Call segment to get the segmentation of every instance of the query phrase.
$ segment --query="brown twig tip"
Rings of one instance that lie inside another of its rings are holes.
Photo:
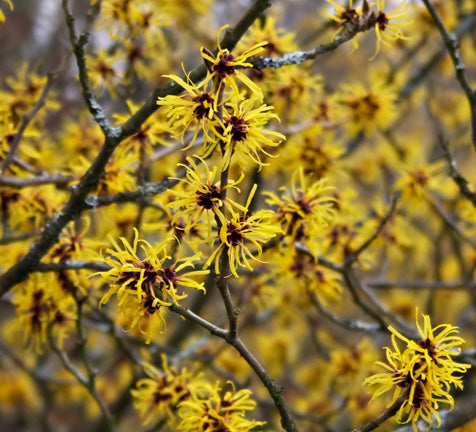
[[[400,198],[401,194],[397,193],[392,198],[390,207],[388,211],[385,215],[380,221],[377,227],[371,236],[358,247],[346,260],[343,267],[349,266],[357,260],[360,254],[364,252],[378,237],[388,222],[390,221],[394,214],[397,206],[397,204]]]
[[[360,428],[354,429],[350,432],[369,432],[375,429],[388,419],[396,415],[403,404],[408,397],[408,395],[406,394],[401,397],[390,407],[379,416],[372,420],[368,423]]]
[[[467,179],[462,175],[458,168],[457,164],[446,140],[442,138],[439,142],[443,150],[445,158],[447,162],[449,173],[451,177],[458,187],[462,196],[463,196],[471,202],[474,207],[476,207],[476,193],[472,192],[469,187],[469,183]]]

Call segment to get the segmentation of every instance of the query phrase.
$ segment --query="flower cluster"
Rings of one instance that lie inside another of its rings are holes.
[[[176,430],[183,432],[219,432],[223,431],[238,432],[245,432],[266,423],[247,419],[245,413],[254,409],[256,404],[251,398],[251,391],[244,389],[236,391],[233,383],[229,382],[231,389],[223,394],[219,381],[213,387],[199,374],[193,373],[184,367],[179,370],[170,365],[166,356],[162,354],[162,369],[161,371],[146,363],[144,368],[148,377],[139,380],[136,384],[136,388],[131,391],[135,407],[144,426],[155,424],[164,420]]]
[[[74,327],[76,316],[76,307],[74,299],[70,293],[65,291],[59,282],[55,280],[54,275],[49,275],[49,278],[40,278],[36,277],[27,281],[24,285],[19,287],[16,291],[13,303],[16,307],[17,319],[14,326],[23,333],[23,341],[32,349],[38,353],[42,353],[42,348],[48,339],[48,331],[56,339],[59,347],[62,348],[64,340]]]
[[[352,0],[350,0],[347,7],[343,7],[333,0],[325,0],[335,6],[336,15],[330,17],[339,24],[338,33],[346,31],[354,33],[374,28],[376,36],[376,50],[373,58],[379,53],[381,44],[389,44],[389,42],[401,39],[407,39],[401,30],[398,26],[411,23],[406,19],[410,4],[405,0],[401,1],[398,7],[391,13],[384,12],[385,4],[385,0],[379,0],[369,3],[365,0],[362,7],[354,8]],[[353,42],[354,49],[358,47],[355,36]],[[375,5],[375,9],[370,8]]]
[[[254,409],[256,404],[251,398],[251,394],[250,390],[244,389],[236,391],[231,382],[232,390],[228,391],[223,395],[219,382],[214,386],[209,385],[201,391],[191,395],[191,399],[182,402],[180,406],[179,415],[182,420],[178,426],[178,430],[182,432],[219,432],[223,431],[236,432],[248,432],[256,427],[264,424],[264,422],[250,420],[245,417],[245,413]]]
[[[166,76],[186,91],[180,96],[170,95],[159,98],[157,103],[165,108],[168,129],[174,138],[187,142],[184,149],[190,149],[199,138],[204,139],[195,161],[187,157],[188,165],[178,164],[186,169],[185,179],[179,179],[180,186],[172,192],[170,201],[166,204],[167,210],[173,210],[172,223],[184,220],[184,232],[189,235],[197,225],[204,222],[208,229],[208,240],[214,248],[203,268],[208,268],[215,261],[215,273],[228,270],[237,277],[237,268],[241,266],[252,271],[250,260],[257,260],[256,256],[262,253],[261,244],[269,240],[281,229],[271,222],[271,212],[264,209],[250,215],[249,207],[257,187],[252,185],[245,206],[227,196],[228,191],[240,192],[237,186],[244,178],[243,171],[237,180],[228,179],[229,174],[235,167],[235,160],[241,170],[245,170],[253,163],[260,168],[268,163],[263,159],[275,157],[272,151],[285,137],[279,132],[265,128],[269,121],[278,119],[271,106],[263,104],[263,91],[241,70],[252,67],[249,58],[262,53],[267,42],[260,42],[236,55],[221,47],[218,39],[218,52],[214,54],[202,47],[201,54],[207,68],[207,77],[199,84],[194,84],[188,74],[185,79],[172,75]],[[212,170],[208,166],[206,158],[218,158]],[[228,256],[228,265],[224,268],[220,262],[222,256]],[[253,244],[257,250],[251,251],[247,243]],[[197,165],[197,161],[203,166],[203,171]]]
[[[441,421],[438,411],[439,404],[444,403],[453,408],[454,400],[450,392],[452,386],[463,389],[461,374],[466,372],[471,365],[457,362],[452,358],[460,353],[459,346],[465,342],[457,333],[457,327],[446,324],[439,325],[432,329],[430,316],[422,314],[423,327],[419,324],[417,308],[417,327],[421,337],[418,341],[410,340],[393,328],[388,327],[392,334],[392,348],[386,347],[386,356],[388,364],[381,362],[376,363],[385,368],[386,372],[376,374],[366,379],[365,384],[376,386],[373,394],[372,401],[384,393],[393,390],[393,397],[390,405],[396,402],[400,396],[405,395],[405,399],[397,414],[397,422],[402,423],[412,423],[415,432],[418,430],[416,424],[420,417],[430,425],[436,420],[440,427]],[[396,339],[404,342],[406,346],[402,351]]]
[[[310,234],[315,234],[327,226],[332,219],[335,212],[334,208],[335,198],[332,197],[331,192],[334,188],[328,185],[325,179],[321,179],[309,184],[309,180],[304,174],[302,166],[293,174],[291,189],[288,193],[287,188],[282,188],[284,192],[282,198],[271,192],[265,193],[268,197],[267,204],[279,206],[274,218],[282,225],[285,235],[289,235],[294,239],[300,241],[308,238]]]
[[[218,175],[218,169],[215,165],[211,170],[203,159],[198,158],[203,168],[204,174],[202,174],[200,168],[192,158],[187,158],[188,165],[179,164],[186,169],[185,178],[178,179],[182,184],[183,190],[176,188],[172,193],[173,199],[169,204],[169,208],[182,210],[174,214],[173,221],[175,222],[181,218],[185,218],[185,233],[189,233],[196,225],[202,217],[205,217],[207,225],[210,230],[213,224],[213,217],[217,217],[224,226],[226,223],[225,210],[232,212],[236,210],[246,211],[244,207],[229,198],[224,199],[224,192],[229,189],[234,189],[240,192],[237,186],[243,179],[243,175],[236,181],[229,179],[227,180],[228,184],[222,185],[220,180],[217,179]]]
[[[226,169],[232,156],[236,152],[240,165],[244,166],[251,161],[263,165],[263,155],[270,156],[266,148],[276,147],[285,137],[277,132],[263,128],[271,119],[278,119],[271,106],[262,104],[263,94],[261,90],[241,69],[253,66],[247,60],[251,57],[262,53],[267,42],[261,42],[246,50],[240,55],[233,55],[227,49],[221,48],[218,40],[219,51],[214,55],[203,47],[201,53],[208,70],[207,76],[203,82],[197,85],[193,83],[187,74],[187,81],[173,75],[166,75],[185,90],[186,94],[180,96],[170,95],[158,99],[158,104],[167,108],[168,127],[175,137],[183,141],[186,132],[193,128],[193,135],[185,149],[193,145],[200,131],[203,135],[203,142],[200,155],[205,158],[211,155],[218,146],[224,155],[222,170]],[[239,83],[244,87],[243,91],[238,87]],[[246,90],[252,93],[247,95]]]
[[[144,368],[148,377],[139,380],[136,384],[136,388],[131,391],[134,402],[134,406],[138,413],[144,427],[157,422],[164,418],[171,420],[175,418],[174,412],[180,403],[190,398],[192,390],[201,382],[186,368],[179,370],[168,364],[167,356],[162,355],[162,372],[151,365],[145,363]]]
[[[210,256],[206,263],[204,268],[208,268],[214,260],[215,262],[215,273],[220,274],[220,260],[222,256],[228,256],[228,261],[231,273],[238,278],[237,270],[238,266],[243,267],[251,271],[253,270],[250,260],[260,261],[255,255],[262,255],[262,244],[273,238],[277,234],[281,232],[280,228],[272,220],[273,213],[268,210],[260,210],[250,215],[248,213],[249,206],[256,190],[256,184],[250,194],[247,202],[242,212],[233,212],[230,218],[227,219],[226,224],[222,224],[219,230],[218,236],[212,240],[213,244],[217,241],[218,245]],[[256,247],[256,251],[252,251],[249,246],[249,243]]]
[[[115,240],[111,238],[115,250],[107,249],[108,256],[103,260],[111,266],[110,270],[98,273],[110,283],[108,292],[102,297],[100,304],[107,303],[112,295],[116,294],[118,302],[118,312],[124,319],[124,325],[129,330],[137,330],[146,338],[146,343],[150,343],[152,335],[165,325],[162,313],[161,307],[176,304],[181,300],[187,297],[186,293],[179,292],[180,286],[205,291],[203,282],[198,282],[193,278],[207,274],[208,270],[201,270],[183,271],[188,267],[193,267],[196,256],[176,259],[173,263],[167,252],[167,245],[170,241],[163,241],[153,247],[148,241],[139,238],[139,232],[134,228],[134,239],[132,246],[125,238],[121,238],[122,248]],[[141,251],[143,258],[138,257]],[[137,250],[140,244],[141,250]]]

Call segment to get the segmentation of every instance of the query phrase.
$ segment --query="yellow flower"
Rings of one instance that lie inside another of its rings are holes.
[[[169,143],[164,136],[170,133],[170,129],[163,115],[155,113],[144,122],[136,133],[122,141],[120,145],[126,152],[132,151],[140,158],[141,154],[145,154],[149,157],[152,157],[154,152],[154,146],[157,144],[168,145]],[[128,112],[121,114],[116,113],[112,115],[119,124],[124,123],[134,114],[140,109],[140,106],[128,100],[126,101]]]
[[[258,185],[254,185],[242,214],[236,213],[232,213],[231,218],[227,218],[226,224],[222,224],[218,235],[215,240],[218,240],[219,244],[205,264],[204,269],[208,268],[215,259],[215,273],[219,275],[220,258],[223,253],[227,253],[231,272],[236,277],[238,277],[237,270],[238,266],[244,267],[250,271],[253,270],[249,260],[260,261],[252,252],[247,244],[250,243],[256,247],[256,253],[259,257],[262,253],[261,243],[265,243],[282,230],[271,222],[273,212],[265,210],[261,210],[251,215],[248,215],[248,208]]]
[[[0,112],[8,114],[7,119],[12,122],[14,128],[18,127],[22,118],[33,106],[39,98],[48,80],[46,76],[41,76],[25,62],[16,70],[15,75],[5,77],[7,91],[0,91],[1,101]],[[59,104],[54,99],[55,92],[50,91],[45,103],[45,107],[35,115],[35,122],[37,125],[41,118],[42,120],[49,110],[59,108]],[[6,120],[2,118],[2,121]]]
[[[442,160],[430,163],[410,163],[406,166],[402,167],[403,175],[396,183],[396,187],[402,190],[404,200],[408,201],[408,203],[414,204],[421,203],[423,198],[428,196],[429,191],[437,191],[443,194],[448,194],[449,189],[444,187],[446,184],[442,174],[444,174],[445,164],[446,163]]]
[[[154,37],[157,39],[163,38],[162,34],[161,27],[168,24],[168,19],[163,15],[160,7],[156,2],[144,1],[140,1],[132,2],[128,0],[102,0],[100,3],[100,14],[97,23],[98,30],[107,30],[111,39],[118,40],[118,36],[126,36],[123,40],[141,35],[147,39]],[[92,2],[94,3],[98,0]]]
[[[178,430],[182,432],[217,432],[221,431],[238,432],[247,432],[258,426],[266,424],[263,422],[249,420],[244,417],[246,412],[252,410],[256,407],[256,403],[251,399],[251,391],[247,389],[236,391],[232,383],[228,382],[232,387],[232,391],[227,391],[223,396],[218,382],[214,387],[209,385],[207,389],[199,394],[192,394],[192,398],[183,402],[179,406],[179,415],[182,420],[178,426]]]
[[[14,365],[6,362],[4,364],[2,358],[2,366],[0,369],[0,381],[2,384],[0,388],[0,402],[2,417],[10,416],[16,412],[21,412],[25,410],[30,410],[36,412],[41,409],[42,398],[38,393],[38,388],[35,384],[31,376],[15,367]]]
[[[122,59],[122,55],[118,50],[112,55],[103,48],[95,53],[94,56],[88,56],[87,60],[89,76],[92,85],[96,93],[100,94],[107,88],[112,97],[117,98],[118,96],[118,86],[122,84],[124,79],[123,75],[117,65]]]
[[[377,8],[377,12],[373,11],[369,18],[369,23],[374,25],[377,40],[376,45],[376,50],[374,55],[371,59],[376,57],[380,50],[381,43],[387,45],[396,40],[408,40],[409,38],[405,36],[402,31],[398,26],[411,24],[411,22],[407,20],[408,14],[407,14],[410,4],[405,0],[402,1],[394,12],[390,13],[385,13],[383,10],[385,6],[385,0],[376,0],[375,4]]]
[[[44,226],[45,222],[60,210],[62,204],[65,198],[65,194],[60,192],[54,185],[45,185],[44,186],[23,188],[21,193],[13,193],[10,197],[9,201],[10,219],[10,223],[13,228],[23,231],[29,231]]]
[[[292,125],[304,123],[312,120],[312,116],[320,104],[318,100],[322,99],[323,79],[321,75],[317,74],[304,64],[292,65],[274,70],[266,70],[270,77],[262,81],[262,85],[269,101],[285,124]]]
[[[136,174],[137,168],[133,165],[138,162],[136,157],[132,152],[128,152],[125,147],[119,147],[108,162],[105,168],[105,173],[100,179],[94,193],[101,196],[103,195],[114,194],[121,192],[133,190],[137,188],[137,176]],[[78,176],[83,174],[92,163],[83,156],[80,155],[70,161],[71,171]]]
[[[348,6],[344,7],[332,0],[325,0],[330,4],[334,5],[335,9],[335,15],[330,15],[330,18],[339,24],[338,28],[337,33],[342,33],[347,30],[353,30],[353,28],[359,24],[360,20],[360,16],[362,12],[362,8],[360,7],[356,9],[353,6],[353,0],[348,0]],[[358,44],[356,40],[356,36],[352,37],[353,49],[358,49]]]
[[[263,104],[255,107],[258,100],[254,96],[240,102],[235,98],[226,104],[226,112],[223,119],[223,130],[219,137],[223,139],[225,151],[224,158],[224,170],[228,165],[233,155],[235,155],[240,166],[247,167],[250,159],[259,166],[268,165],[261,160],[263,154],[269,157],[274,157],[266,149],[266,147],[277,147],[281,140],[285,140],[285,136],[278,132],[263,128],[271,119],[278,119],[278,116],[272,112],[273,107]]]
[[[277,267],[277,284],[279,290],[286,302],[293,301],[302,307],[309,304],[308,297],[310,292],[314,293],[320,302],[327,306],[330,300],[335,300],[339,298],[342,292],[342,288],[340,280],[337,274],[330,270],[318,264],[312,256],[297,251],[291,254],[287,248],[281,253],[274,253],[272,261],[273,265]]]
[[[178,404],[190,398],[191,391],[195,384],[193,375],[186,368],[182,368],[180,371],[168,364],[167,358],[164,353],[162,356],[162,371],[158,370],[151,365],[145,364],[144,369],[148,377],[139,380],[136,384],[136,388],[131,390],[134,406],[138,413],[144,427],[166,418],[170,421],[175,419],[175,414]]]
[[[73,298],[69,293],[64,291],[54,279],[56,275],[50,274],[41,274],[29,279],[26,283],[16,289],[13,303],[16,307],[17,321],[17,326],[23,333],[23,339],[26,344],[38,353],[42,353],[42,346],[47,342],[47,332],[49,328],[53,336],[57,341],[58,346],[62,348],[64,340],[68,334],[74,327],[76,316],[76,311],[75,302]]]
[[[397,96],[396,90],[379,78],[375,78],[372,82],[370,86],[367,87],[360,83],[343,85],[340,92],[334,96],[340,114],[344,123],[345,129],[353,136],[358,134],[363,129],[368,135],[377,128],[384,129],[390,127],[397,115],[397,111],[395,107]]]
[[[335,200],[330,193],[334,188],[327,185],[326,179],[321,179],[309,185],[301,166],[293,175],[291,187],[291,191],[283,193],[282,198],[271,192],[264,193],[269,197],[267,203],[271,205],[277,205],[278,207],[275,217],[282,226],[286,235],[290,235],[295,239],[299,241],[303,240],[308,235],[310,230],[314,232],[327,226],[332,219],[335,212],[334,207]],[[286,192],[286,187],[281,189]]]
[[[216,139],[214,135],[209,133],[218,125],[216,114],[218,106],[216,95],[206,90],[207,82],[205,81],[198,85],[194,84],[187,78],[187,83],[179,77],[174,75],[165,75],[165,77],[174,81],[187,92],[183,95],[179,96],[173,95],[169,95],[159,98],[157,102],[158,105],[167,107],[166,115],[167,117],[167,128],[172,135],[183,142],[186,132],[193,130],[193,134],[184,150],[190,148],[195,142],[199,132],[203,130],[204,140],[200,153],[203,157],[207,157],[216,145]]]
[[[343,165],[340,157],[345,152],[345,148],[343,144],[335,138],[334,133],[326,131],[318,123],[289,137],[281,154],[279,161],[279,167],[286,171],[295,171],[302,167],[305,175],[312,175],[316,180],[331,175],[337,177],[343,175],[341,167]]]
[[[453,408],[454,400],[450,392],[452,386],[463,389],[461,376],[453,374],[464,374],[471,365],[455,362],[452,357],[458,355],[460,351],[458,347],[465,342],[457,333],[457,327],[447,324],[443,324],[432,328],[429,315],[423,315],[423,326],[420,325],[418,318],[418,309],[416,309],[417,318],[416,323],[421,339],[417,341],[410,340],[391,327],[393,350],[386,347],[386,354],[388,365],[381,362],[376,363],[385,368],[387,372],[374,375],[366,379],[365,384],[377,386],[372,399],[376,398],[388,391],[394,389],[394,395],[389,407],[405,392],[406,397],[397,414],[397,423],[412,423],[415,432],[417,432],[416,422],[421,418],[431,426],[436,419],[439,428],[441,421],[438,411],[439,403],[444,403]],[[398,347],[397,338],[406,343],[406,347],[403,351]]]
[[[199,168],[192,158],[186,158],[190,166],[179,164],[187,169],[185,178],[179,180],[184,186],[184,191],[176,190],[170,191],[174,199],[167,204],[168,207],[179,210],[173,218],[173,222],[177,222],[180,218],[184,218],[186,222],[185,233],[187,233],[199,223],[202,216],[205,213],[207,225],[210,231],[214,221],[212,215],[218,217],[223,225],[227,223],[222,208],[224,205],[229,211],[238,210],[245,211],[244,207],[228,198],[223,200],[222,193],[228,189],[233,188],[240,192],[236,185],[244,178],[243,174],[238,181],[229,180],[227,185],[222,186],[220,182],[215,180],[218,173],[218,169],[215,165],[211,171],[204,159],[199,159],[205,171],[206,180],[202,180],[202,176],[200,175]]]
[[[164,306],[169,306],[187,297],[187,293],[178,293],[178,287],[186,287],[205,291],[203,282],[198,282],[193,278],[209,273],[205,270],[200,270],[184,272],[185,268],[192,267],[196,256],[181,258],[172,263],[166,249],[168,241],[161,242],[154,247],[145,240],[139,238],[138,230],[134,228],[134,240],[132,245],[124,238],[120,237],[123,247],[110,238],[115,248],[105,250],[109,254],[104,261],[111,266],[110,270],[98,273],[110,283],[109,291],[101,298],[100,305],[108,302],[111,296],[116,293],[119,307],[118,315],[125,318],[125,324],[128,329],[134,329],[139,323],[139,330],[144,334],[148,344],[152,335],[152,329],[160,328],[165,325],[160,308]],[[139,258],[138,247],[140,243],[143,259]],[[147,322],[153,315],[154,323]],[[145,325],[144,329],[140,328],[140,324]]]
[[[261,21],[256,21],[250,28],[240,41],[238,47],[238,51],[246,52],[249,46],[255,46],[263,41],[267,41],[265,45],[263,45],[264,50],[262,54],[265,56],[277,57],[282,55],[283,53],[296,51],[299,49],[294,40],[295,38],[295,34],[281,28],[277,27],[276,19],[272,16],[267,16]],[[264,73],[266,71],[260,71]]]
[[[221,48],[219,37],[222,31],[227,25],[221,28],[218,33],[217,39],[218,53],[215,55],[205,48],[201,47],[201,55],[205,62],[210,73],[209,79],[213,79],[214,84],[212,89],[215,94],[220,93],[222,86],[225,85],[232,88],[236,94],[239,94],[237,83],[238,81],[245,85],[260,101],[264,98],[261,89],[247,76],[238,69],[241,68],[252,67],[253,65],[246,61],[251,57],[255,56],[264,52],[264,47],[269,43],[266,41],[261,42],[253,46],[236,56],[230,53],[228,49]]]
[[[166,14],[174,19],[174,24],[178,26],[181,29],[190,31],[192,28],[195,32],[197,21],[197,17],[207,15],[210,11],[213,4],[213,0],[203,0],[199,1],[193,0],[181,0],[178,2],[175,0],[161,0],[159,4],[161,9],[163,9]]]

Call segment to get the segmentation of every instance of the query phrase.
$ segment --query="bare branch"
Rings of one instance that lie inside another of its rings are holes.
[[[367,432],[371,431],[375,429],[388,419],[396,415],[402,405],[408,397],[408,394],[406,394],[401,397],[390,407],[383,413],[365,425],[359,428],[353,430],[352,432]]]
[[[321,256],[317,256],[317,263],[325,267],[333,270],[340,273],[343,273],[344,269],[343,267],[337,264],[332,262]],[[298,242],[296,242],[294,246],[296,250],[300,252],[310,256],[313,258],[315,258],[311,251],[304,245]]]
[[[457,234],[460,239],[469,244],[472,248],[476,250],[476,241],[470,236],[466,235],[462,229],[457,225],[456,221],[454,221],[452,216],[435,200],[427,199],[428,202],[431,207],[442,219],[446,225],[450,228]]]
[[[197,324],[209,331],[212,335],[218,336],[226,340],[228,334],[228,330],[223,329],[213,324],[201,317],[195,314],[191,310],[185,309],[177,305],[173,304],[168,308],[172,311],[178,314],[187,319],[192,321]]]
[[[232,344],[260,379],[263,384],[267,389],[275,404],[281,416],[281,426],[288,432],[298,432],[298,429],[295,423],[290,410],[285,401],[282,394],[282,387],[275,383],[264,368],[248,349],[244,343],[237,337]]]
[[[254,371],[267,389],[275,404],[280,414],[282,427],[288,432],[298,432],[297,427],[292,417],[291,412],[283,398],[282,393],[282,388],[272,380],[264,368],[248,349],[238,336],[232,339],[229,337],[230,331],[218,327],[192,312],[174,304],[168,308],[178,314],[194,322],[207,330],[212,334],[222,338],[235,348]]]
[[[43,174],[38,176],[30,177],[15,177],[0,175],[0,186],[7,186],[12,188],[19,189],[26,187],[37,186],[47,184],[54,184],[61,187],[65,186],[70,182],[76,179],[76,177],[70,176],[66,176],[59,174]]]
[[[358,320],[345,320],[333,314],[324,307],[319,300],[314,292],[308,290],[309,298],[310,296],[311,301],[318,311],[326,318],[335,324],[339,326],[348,330],[355,331],[360,331],[372,333],[375,333],[386,329],[386,327],[381,325],[382,324],[369,323]]]
[[[102,197],[92,196],[86,199],[83,205],[85,209],[89,208],[94,209],[101,206],[109,205],[115,203],[136,202],[148,197],[151,197],[165,192],[177,184],[179,180],[177,179],[184,176],[186,172],[185,168],[181,168],[174,177],[165,177],[162,181],[153,183],[147,183],[134,191],[123,192],[112,195],[100,196]]]
[[[374,27],[367,23],[355,27],[336,36],[332,42],[320,45],[311,50],[305,51],[298,51],[286,53],[280,57],[260,57],[252,62],[253,66],[258,69],[271,68],[279,68],[283,66],[299,64],[309,60],[315,59],[317,56],[331,52],[337,49],[341,45],[351,40],[359,33],[367,31]]]
[[[16,235],[5,236],[5,237],[0,238],[0,245],[4,245],[17,242],[23,241],[37,236],[41,234],[41,230],[34,230],[29,232]]]
[[[397,203],[399,199],[399,195],[395,195],[392,199],[390,208],[385,216],[381,220],[379,224],[374,232],[366,241],[347,257],[344,266],[348,266],[355,262],[358,258],[360,254],[366,250],[377,238],[380,234],[385,226],[390,220],[395,212]]]
[[[474,207],[476,207],[476,193],[471,191],[469,188],[469,183],[459,170],[456,161],[453,156],[451,152],[448,144],[445,139],[441,138],[439,142],[443,150],[445,158],[447,162],[450,176],[459,188],[461,194],[471,202]]]
[[[463,62],[458,47],[458,36],[454,33],[450,33],[443,22],[436,9],[429,0],[422,0],[436,25],[442,37],[446,49],[450,56],[454,66],[456,78],[465,94],[470,107],[470,111],[472,134],[472,140],[474,149],[476,150],[476,91],[471,86],[465,74],[466,67]]]
[[[80,384],[85,387],[98,404],[104,416],[110,418],[106,422],[107,427],[107,431],[112,432],[114,431],[114,427],[112,422],[112,418],[104,401],[98,392],[94,385],[94,389],[90,384],[90,380],[85,376],[82,373],[72,362],[66,352],[65,352],[58,347],[53,339],[51,334],[48,335],[49,339],[50,345],[54,351],[60,359],[65,369],[73,375],[78,382]]]
[[[405,85],[400,91],[399,94],[401,98],[408,98],[413,92],[423,81],[428,75],[443,59],[445,57],[446,49],[442,48],[435,51],[429,58],[410,78]],[[467,33],[473,31],[476,24],[476,12],[463,19],[454,33],[458,39]]]
[[[476,289],[476,281],[463,281],[465,280],[448,282],[440,281],[400,281],[396,281],[366,281],[365,284],[374,289],[404,289],[408,290],[423,289],[429,289],[433,290],[444,289],[449,289],[453,290],[460,289]]]
[[[45,273],[46,272],[60,272],[68,270],[83,270],[83,269],[99,271],[106,271],[110,270],[111,266],[103,262],[95,261],[62,261],[57,263],[49,262],[47,263],[43,262],[38,264],[36,271]]]
[[[90,112],[98,125],[99,125],[105,136],[110,136],[115,135],[116,131],[109,123],[103,109],[97,100],[91,86],[86,64],[84,48],[88,41],[88,33],[81,34],[78,38],[74,23],[75,19],[69,8],[67,0],[62,0],[62,5],[69,33],[70,40],[77,63],[79,74],[79,80],[81,85],[83,97]]]

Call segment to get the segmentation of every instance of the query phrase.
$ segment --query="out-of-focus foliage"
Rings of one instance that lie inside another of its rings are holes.
[[[368,423],[397,403],[392,419],[378,426],[381,431],[399,430],[405,422],[416,432],[429,425],[457,425],[456,432],[473,430],[476,393],[471,367],[475,364],[476,174],[476,4],[471,0],[419,1],[272,1],[249,1],[94,0],[90,2],[0,0],[0,273],[0,417],[0,430],[83,430],[98,431],[155,430],[188,432],[297,431],[347,431]],[[5,287],[9,269],[29,259],[27,254],[47,238],[38,263],[30,260],[23,278]],[[470,423],[449,421],[453,407],[461,407]],[[84,194],[79,205],[70,204]]]

